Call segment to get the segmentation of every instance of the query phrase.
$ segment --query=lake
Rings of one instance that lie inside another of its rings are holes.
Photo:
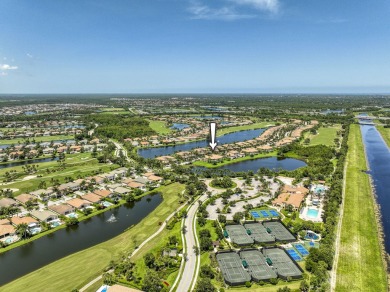
[[[208,142],[205,140],[199,141],[190,142],[173,146],[167,146],[152,148],[139,149],[137,154],[145,158],[154,158],[158,156],[162,156],[171,155],[179,151],[189,151],[193,149],[198,148],[208,147]],[[255,129],[253,130],[249,130],[241,131],[223,135],[217,138],[218,144],[226,144],[238,142],[245,141],[259,137],[266,129]]]
[[[190,126],[190,125],[183,123],[173,123],[173,125],[169,128],[177,130],[182,130],[186,128],[189,128]]]
[[[383,229],[385,236],[385,247],[388,254],[390,251],[390,213],[386,211],[390,209],[390,198],[389,194],[390,186],[390,152],[387,145],[378,131],[375,126],[365,125],[360,126],[364,144],[369,167],[369,174],[371,175],[377,197],[377,201],[380,206],[382,218]]]
[[[39,158],[27,160],[21,161],[14,161],[0,164],[0,169],[8,168],[18,166],[32,164],[45,162],[54,161],[58,160],[58,156],[53,159],[51,157],[47,157],[45,158]]]
[[[64,257],[71,254],[85,249],[110,239],[122,233],[129,227],[138,223],[157,207],[163,201],[160,194],[145,196],[138,201],[130,204],[126,204],[93,217],[87,220],[80,222],[78,226],[61,229],[53,233],[38,239],[32,242],[0,254],[0,285],[2,285]],[[107,220],[113,213],[118,220],[108,224]]]

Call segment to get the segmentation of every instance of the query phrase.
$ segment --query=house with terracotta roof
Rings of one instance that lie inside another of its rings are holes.
[[[22,194],[15,197],[16,202],[17,201],[23,204],[23,205],[30,201],[33,201],[37,199],[37,198],[33,196],[30,194]]]
[[[16,230],[14,226],[10,225],[0,225],[0,240],[6,239],[7,238],[11,236],[15,236],[16,234]]]
[[[93,193],[103,198],[109,198],[113,197],[114,193],[109,190],[104,189],[102,190],[97,190],[93,191]]]
[[[138,189],[146,188],[145,187],[145,185],[141,183],[134,181],[131,182],[126,185],[131,188]]]
[[[76,209],[80,210],[91,206],[91,203],[88,201],[83,199],[77,198],[76,198],[66,201],[67,204],[75,208]]]
[[[103,197],[100,196],[94,193],[90,193],[86,194],[80,197],[84,200],[86,200],[94,204],[94,203],[98,203],[103,200]]]
[[[60,215],[61,215],[65,216],[74,212],[75,210],[75,208],[67,204],[60,204],[58,205],[54,205],[48,206],[48,209]]]
[[[288,193],[281,193],[277,198],[272,201],[272,205],[274,206],[278,206],[284,208],[285,208],[289,205],[293,206],[293,210],[298,210],[300,207],[305,197],[305,194],[301,193],[290,194]]]
[[[0,207],[6,207],[17,206],[18,204],[18,202],[11,198],[4,198],[0,199]]]
[[[30,228],[35,228],[40,227],[38,220],[29,216],[25,216],[27,217],[13,217],[10,219],[12,224],[15,226],[17,226],[21,224],[28,224],[26,225]]]

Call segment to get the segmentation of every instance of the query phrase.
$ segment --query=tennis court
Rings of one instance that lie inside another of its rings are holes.
[[[274,210],[254,210],[250,211],[251,216],[256,219],[263,218],[280,217],[278,212]]]
[[[263,217],[271,217],[267,211],[263,210],[260,211],[260,212]]]
[[[288,249],[286,250],[289,255],[296,261],[301,261],[302,259],[300,255],[298,255],[298,253],[293,249]]]
[[[247,234],[247,230],[241,225],[227,225],[225,228],[232,242],[238,245],[250,245],[254,243],[254,240]]]
[[[294,246],[297,251],[303,256],[305,256],[309,255],[309,253],[303,245],[299,244],[295,244]]]
[[[227,253],[217,253],[216,258],[218,263],[225,281],[227,284],[232,286],[237,285],[241,285],[246,282],[251,280],[251,277],[247,271],[243,268],[241,259],[237,253],[233,252],[229,252]]]
[[[262,253],[263,253],[266,258],[270,258],[273,264],[274,269],[280,278],[285,279],[288,277],[296,278],[300,278],[302,275],[302,271],[297,265],[287,254],[283,249],[277,248],[272,248],[270,249],[263,249]]]
[[[275,242],[275,237],[267,232],[266,228],[260,223],[249,223],[244,225],[246,229],[251,231],[250,237],[257,243],[271,243]]]
[[[275,278],[278,276],[277,275],[273,269],[268,265],[264,256],[260,251],[256,250],[245,250],[240,252],[240,255],[241,259],[246,261],[248,265],[248,271],[251,276],[252,276],[252,280],[257,282],[272,279],[270,278]]]
[[[296,239],[290,232],[281,222],[277,221],[269,221],[267,222],[263,222],[264,227],[270,229],[272,234],[275,236],[276,240],[283,241],[295,241]]]

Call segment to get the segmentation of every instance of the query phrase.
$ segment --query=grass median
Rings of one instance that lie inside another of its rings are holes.
[[[375,216],[374,203],[369,177],[363,170],[367,169],[363,144],[360,129],[358,125],[352,125],[350,131],[348,143],[349,148],[347,156],[346,188],[345,192],[344,212],[341,230],[340,247],[337,273],[336,292],[353,291],[387,291],[387,284],[386,275],[382,259],[380,244]]]
[[[130,252],[134,247],[134,242],[141,243],[159,229],[159,222],[163,222],[167,217],[179,207],[179,196],[176,195],[184,190],[184,185],[176,183],[163,187],[158,190],[162,193],[164,199],[161,204],[138,224],[112,239],[82,251],[78,252],[59,260],[3,286],[0,291],[70,291],[75,288],[80,288],[96,277],[103,273],[104,268],[109,264],[111,260],[117,260],[121,254]]]

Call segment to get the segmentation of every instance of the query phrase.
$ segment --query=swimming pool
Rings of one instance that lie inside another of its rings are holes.
[[[113,205],[112,203],[106,201],[102,201],[102,203],[101,204],[105,207],[109,207]]]
[[[4,242],[8,244],[14,243],[13,242],[13,238],[9,237],[4,241]]]
[[[319,214],[319,210],[315,209],[311,209],[309,208],[306,213],[307,217],[313,218],[317,218],[318,214]]]
[[[57,226],[61,225],[61,223],[57,221],[55,221],[51,223],[51,226],[54,227],[59,227]]]
[[[66,216],[69,218],[76,218],[79,216],[75,213],[70,213]]]

